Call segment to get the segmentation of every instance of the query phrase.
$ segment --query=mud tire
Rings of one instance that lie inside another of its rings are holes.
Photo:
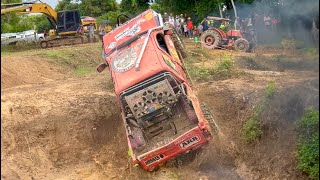
[[[233,46],[236,51],[241,52],[247,52],[249,50],[250,46],[249,42],[245,39],[243,38],[239,38],[241,39],[238,39],[235,41]]]
[[[41,41],[40,43],[40,47],[44,49],[48,47],[48,41]]]
[[[203,47],[210,49],[213,49],[218,47],[221,43],[221,38],[218,32],[214,30],[209,30],[205,31],[200,37],[200,41],[202,46]]]

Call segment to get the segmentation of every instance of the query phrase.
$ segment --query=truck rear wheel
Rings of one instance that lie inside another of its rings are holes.
[[[40,43],[40,47],[43,48],[43,49],[48,47],[48,42],[46,41],[41,41]]]

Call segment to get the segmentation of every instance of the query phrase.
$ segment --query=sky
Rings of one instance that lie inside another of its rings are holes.
[[[58,2],[58,0],[43,0],[41,1],[48,4],[53,8],[55,8],[57,6]],[[116,0],[117,3],[120,3],[122,1],[120,0]]]

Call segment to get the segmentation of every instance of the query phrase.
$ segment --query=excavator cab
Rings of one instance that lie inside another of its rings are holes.
[[[66,11],[59,11],[57,15],[58,15],[57,28],[57,32],[58,34],[66,32],[73,32],[78,30],[78,29],[81,25],[81,21],[80,14],[78,10],[68,10]]]

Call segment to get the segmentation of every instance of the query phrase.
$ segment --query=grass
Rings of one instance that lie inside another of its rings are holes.
[[[267,99],[268,98],[272,98],[274,96],[276,89],[275,83],[276,82],[272,81],[268,83],[265,90],[266,92]]]
[[[180,179],[178,174],[174,172],[171,172],[169,175],[168,179],[171,180],[179,180]]]
[[[203,56],[207,59],[212,59],[213,58],[211,54],[209,52],[208,54],[208,49],[204,49],[199,48],[195,49],[192,49],[192,51],[198,54],[204,55]]]
[[[304,115],[298,124],[301,131],[300,133],[299,142],[297,148],[297,157],[298,163],[297,165],[300,170],[308,174],[310,179],[319,179],[319,111],[312,108],[308,108],[310,109],[307,109]]]
[[[292,39],[282,39],[281,44],[284,49],[289,49],[293,50],[300,47],[303,47],[304,45],[303,41],[300,41]]]
[[[259,119],[257,118],[259,117],[258,114],[257,114],[252,117],[249,118],[244,124],[242,128],[244,139],[247,143],[251,143],[255,141],[256,140],[261,137],[262,133],[263,133],[261,128]]]
[[[198,81],[205,81],[211,79],[209,78],[217,79],[221,79],[232,76],[231,75],[231,74],[234,63],[231,56],[225,55],[224,55],[221,60],[214,65],[210,65],[208,66],[202,65],[200,66],[195,63],[199,61],[196,61],[188,59],[186,65],[188,70],[191,77],[196,79]]]
[[[255,108],[252,116],[246,121],[242,127],[243,136],[244,140],[248,143],[251,143],[255,141],[261,137],[263,133],[260,119],[259,119],[262,113],[269,101],[274,95],[276,91],[276,89],[275,82],[271,81],[266,85],[265,92],[265,96]]]
[[[207,68],[203,68],[195,66],[191,69],[190,74],[190,76],[194,78],[198,81],[204,81],[209,79],[210,75],[209,71],[211,70]]]
[[[18,54],[27,58],[34,59],[40,59],[46,61],[55,66],[61,67],[65,71],[70,73],[77,77],[82,77],[94,73],[98,64],[102,62],[101,51],[101,43],[91,43],[89,44],[78,45],[70,46],[64,46],[44,49],[38,48],[35,46],[26,47],[22,49],[15,47],[11,46],[1,47],[1,53],[7,55],[11,55]]]
[[[81,76],[79,77],[85,76],[91,74],[93,74],[95,72],[94,69],[82,68],[77,68],[74,70],[74,74],[77,76]]]
[[[234,62],[233,64],[232,58],[231,56],[225,55],[224,54],[222,61],[219,62],[216,67],[215,70],[219,72],[226,71],[230,71],[233,66]]]

